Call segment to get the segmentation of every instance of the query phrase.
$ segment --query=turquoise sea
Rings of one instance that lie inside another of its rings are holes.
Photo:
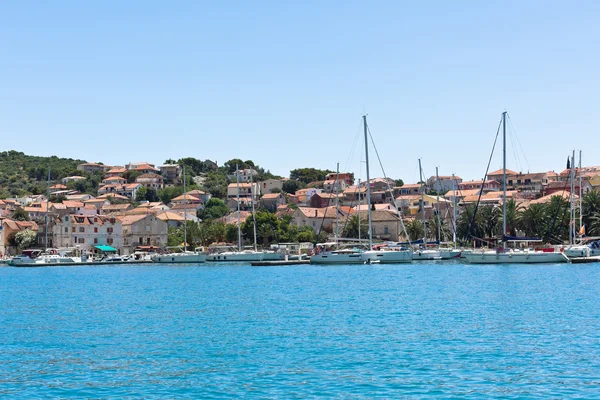
[[[96,267],[0,268],[0,398],[140,398],[312,398],[319,397],[342,398],[600,398],[600,265],[473,266],[423,263],[408,265],[254,267],[237,265],[197,266],[118,266]]]

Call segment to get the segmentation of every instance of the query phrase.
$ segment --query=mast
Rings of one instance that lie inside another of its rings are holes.
[[[236,164],[236,175],[237,197],[237,212],[238,216],[237,220],[238,224],[238,250],[241,251],[241,226],[240,205],[240,194],[239,177],[239,173],[238,164]]]
[[[453,198],[453,240],[454,246],[456,249],[456,197],[455,176],[456,175],[452,174],[452,178]]]
[[[361,181],[362,180],[358,179],[358,210],[359,212],[357,213],[358,223],[358,237],[360,243],[361,237],[361,224],[360,220],[361,202],[360,189]]]
[[[46,208],[45,219],[45,245],[46,251],[48,248],[48,218],[49,207],[50,189],[50,166],[48,169],[47,190]]]
[[[365,144],[366,167],[367,189],[367,197],[368,219],[368,224],[369,246],[369,250],[372,250],[373,245],[372,234],[372,225],[371,204],[370,183],[369,166],[368,143],[367,122],[366,115],[363,115],[363,121]]]
[[[187,252],[187,204],[186,185],[185,164],[183,167],[183,188],[184,194],[183,192],[184,200],[184,253]]]
[[[440,188],[438,171],[438,167],[436,167],[436,182],[437,186],[436,190],[437,198],[437,224],[438,244],[438,249],[440,248],[441,242],[441,236],[440,215],[440,209],[439,194]]]
[[[569,226],[569,244],[574,244],[575,232],[575,210],[573,207],[573,196],[575,189],[575,150],[573,150],[573,154],[571,157],[571,169],[569,173],[571,180],[571,189],[569,192],[569,206],[571,207],[570,211]]]
[[[424,195],[423,180],[421,163],[421,159],[418,159],[419,165],[419,170],[421,185],[421,209],[424,234],[423,238],[425,248],[427,245],[427,225],[425,215]]]
[[[579,154],[579,226],[580,230],[582,229],[583,225],[583,200],[582,179],[582,152],[580,149]]]
[[[335,235],[335,240],[336,244],[337,244],[339,236],[339,226],[338,215],[339,209],[338,211],[339,203],[338,191],[339,167],[339,163],[338,161],[336,168],[336,179],[334,183],[334,188],[336,196],[335,209],[336,226]]]
[[[506,219],[506,191],[507,193],[506,186],[506,116],[507,112],[506,111],[502,113],[503,136],[503,227],[502,236],[503,250],[506,250],[506,241],[505,239],[507,226]]]
[[[252,214],[253,222],[253,229],[254,249],[255,253],[257,250],[257,244],[256,223],[255,213],[254,198],[254,193],[253,174],[253,170],[251,166],[250,169],[250,173],[251,195]]]

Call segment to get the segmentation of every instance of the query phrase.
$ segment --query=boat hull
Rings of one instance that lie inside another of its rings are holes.
[[[151,258],[154,263],[204,263],[207,259],[207,254],[179,254],[175,253],[171,254],[157,255]]]
[[[343,254],[329,253],[327,254],[319,254],[311,256],[310,261],[311,264],[328,265],[335,265],[358,264],[364,264],[363,253],[353,253]]]
[[[283,260],[284,256],[280,253],[268,252],[225,252],[223,253],[211,254],[207,256],[206,260],[210,262],[245,262],[268,261],[274,261]]]
[[[600,249],[594,248],[588,246],[584,246],[578,245],[576,246],[567,247],[564,249],[564,253],[568,258],[589,257],[600,256]]]
[[[380,263],[384,264],[401,263],[408,263],[412,262],[412,252],[404,250],[402,251],[390,251],[373,250],[369,251],[365,251],[362,255],[363,262],[368,263]]]
[[[544,263],[548,264],[559,263],[566,263],[570,261],[563,253],[557,252],[508,252],[504,253],[491,251],[483,252],[476,252],[474,251],[464,254],[464,258],[470,263],[477,264],[537,264]]]

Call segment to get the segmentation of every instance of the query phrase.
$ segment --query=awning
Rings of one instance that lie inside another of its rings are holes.
[[[107,252],[117,252],[117,249],[114,248],[110,246],[106,245],[97,245],[94,247],[100,250],[100,251]]]

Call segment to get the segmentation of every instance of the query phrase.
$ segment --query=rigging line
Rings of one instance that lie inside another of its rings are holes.
[[[554,236],[554,229],[558,215],[563,205],[559,203],[559,205],[556,210],[556,212],[552,221],[552,225],[549,228],[547,234],[548,237]],[[571,174],[569,172],[569,178],[565,183],[562,193],[560,197],[562,199],[564,199],[564,195],[566,191],[567,187],[567,184],[570,184],[571,178],[570,179]],[[562,216],[560,226],[564,221],[564,212]]]
[[[372,144],[383,174],[387,185],[388,190],[391,194],[392,202],[398,214],[403,231],[408,241],[410,241],[410,237],[408,235],[405,225],[403,221],[403,217],[401,209],[398,208],[393,190],[390,186],[389,181],[386,174],[380,157],[372,135],[369,126],[367,126],[367,130],[371,139]],[[370,185],[370,182],[366,183]]]
[[[527,170],[529,173],[530,169],[530,166],[527,157],[519,140],[518,136],[511,119],[510,115],[507,114],[509,122],[511,128],[514,132],[516,141],[520,149],[524,159],[527,166]]]
[[[485,183],[489,170],[492,160],[495,148],[502,124],[502,119],[501,117],[497,130],[496,136],[493,145],[484,177],[482,182],[482,186],[480,191],[473,215],[471,219],[467,233],[467,241],[471,236],[471,231],[473,227],[482,195]],[[503,231],[503,236],[505,233]],[[506,184],[506,182],[503,183]],[[506,199],[503,200],[506,201]]]
[[[356,146],[359,140],[360,134],[360,129],[362,126],[362,121],[361,119],[359,126],[355,135],[353,143],[351,147],[350,153],[345,166],[345,171],[348,171],[350,166],[351,161],[356,150]]]
[[[517,151],[511,130],[509,128],[508,133],[512,150],[512,153],[514,161],[517,168],[516,172],[519,174],[521,173],[523,169],[522,169],[518,152]]]

